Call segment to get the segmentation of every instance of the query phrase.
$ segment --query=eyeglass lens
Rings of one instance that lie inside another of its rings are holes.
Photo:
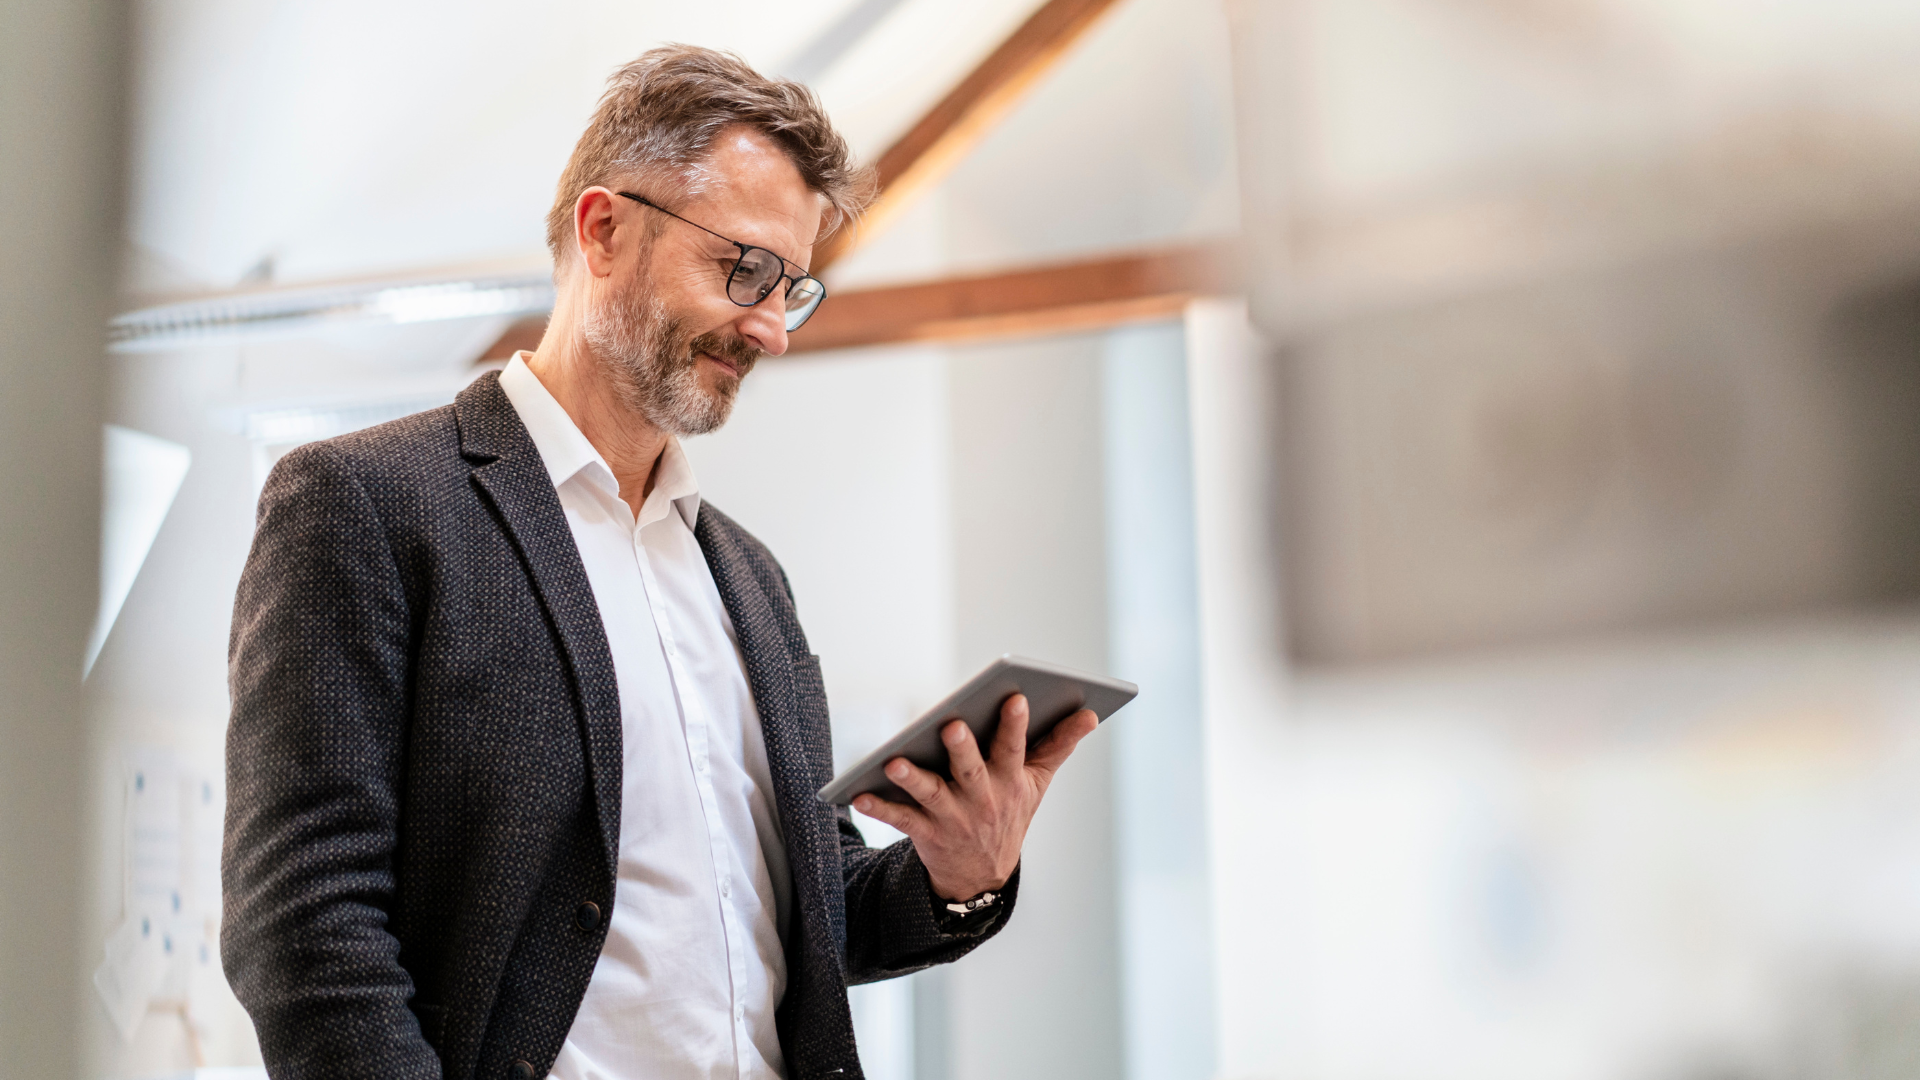
[[[742,306],[752,306],[765,299],[782,280],[785,266],[779,257],[766,250],[749,246],[745,249],[728,281],[728,295],[733,302]],[[814,279],[804,278],[789,286],[786,295],[786,329],[791,332],[803,324],[824,297],[824,288]]]

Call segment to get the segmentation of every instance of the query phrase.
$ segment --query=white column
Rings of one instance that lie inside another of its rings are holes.
[[[1274,503],[1275,441],[1270,420],[1273,391],[1268,350],[1253,332],[1241,302],[1205,301],[1190,306],[1186,322],[1195,491],[1195,509],[1213,911],[1218,1077],[1280,1076],[1288,1031],[1303,1013],[1298,1003],[1283,1000],[1280,978],[1287,913],[1279,906],[1280,839],[1274,831],[1274,765],[1281,759],[1287,683]]]
[[[0,264],[0,565],[0,1070],[9,1076],[62,1080],[83,1074],[80,1011],[88,1006],[81,939],[87,859],[83,846],[86,736],[79,677],[97,592],[104,323],[113,300],[121,238],[121,102],[127,5],[109,0],[43,0],[8,5],[0,37]]]
[[[1109,725],[1114,757],[1114,803],[1126,1076],[1132,1080],[1206,1080],[1213,1075],[1215,1059],[1204,753],[1194,522],[1194,497],[1184,325],[1175,322],[1115,330],[1105,340],[1103,381],[1110,656],[1112,672],[1140,684],[1142,693]]]

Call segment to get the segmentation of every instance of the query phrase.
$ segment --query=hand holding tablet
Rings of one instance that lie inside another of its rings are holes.
[[[1005,654],[818,791],[819,798],[833,804],[850,804],[857,795],[867,792],[896,803],[914,801],[884,773],[885,764],[898,756],[951,780],[946,747],[939,732],[950,720],[964,720],[982,749],[991,745],[1004,702],[1014,694],[1024,694],[1028,701],[1027,747],[1033,748],[1061,721],[1086,707],[1102,722],[1138,694],[1138,687],[1132,683],[1035,660]]]
[[[932,892],[959,918],[984,910],[1004,910],[1001,894],[1017,869],[1026,830],[1054,775],[1082,738],[1138,692],[1132,684],[1015,657],[1003,657],[824,789],[820,796],[833,802],[850,799],[855,808],[905,833],[924,867]]]

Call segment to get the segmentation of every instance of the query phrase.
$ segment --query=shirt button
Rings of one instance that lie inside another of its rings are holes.
[[[576,910],[575,915],[575,922],[582,930],[589,931],[596,929],[601,920],[601,908],[593,902],[582,902]]]
[[[721,879],[719,890],[723,898],[730,896],[730,882],[726,879]]]
[[[530,1063],[523,1060],[514,1062],[509,1068],[508,1075],[512,1080],[534,1080],[535,1074],[534,1068]]]

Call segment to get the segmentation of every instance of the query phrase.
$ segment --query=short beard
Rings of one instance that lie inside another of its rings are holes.
[[[719,330],[690,339],[683,320],[668,315],[665,303],[643,284],[624,296],[610,294],[590,306],[583,323],[584,338],[610,376],[620,400],[661,430],[676,436],[704,435],[718,429],[729,418],[739,386],[763,352],[736,335]],[[702,352],[731,363],[738,374],[721,374],[713,391],[703,388],[697,363]]]

